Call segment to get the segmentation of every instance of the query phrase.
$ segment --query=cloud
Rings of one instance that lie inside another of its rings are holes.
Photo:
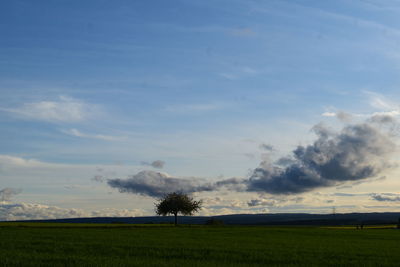
[[[324,187],[331,186],[348,181],[356,181],[374,177],[386,169],[393,167],[389,162],[390,156],[396,149],[396,145],[389,134],[383,132],[369,123],[362,123],[344,127],[340,133],[334,133],[320,125],[313,128],[318,137],[316,141],[312,144],[307,146],[298,146],[293,152],[293,161],[285,166],[274,165],[264,162],[257,168],[256,168],[247,182],[248,187],[247,191],[264,192],[275,194],[290,194],[306,192],[319,187]]]
[[[369,122],[376,123],[385,124],[390,123],[394,123],[396,122],[396,118],[395,117],[400,115],[400,111],[394,110],[393,111],[383,112],[379,112],[373,113],[371,117],[369,118]]]
[[[342,122],[348,123],[351,122],[352,118],[353,118],[352,114],[346,112],[340,111],[336,113],[336,117]]]
[[[388,99],[382,95],[374,92],[369,91],[365,91],[367,92],[363,92],[368,96],[369,100],[369,104],[373,107],[380,110],[388,111],[393,110],[397,110],[399,109],[399,105]]]
[[[0,168],[8,166],[19,167],[39,167],[45,165],[47,164],[34,159],[26,159],[18,157],[6,155],[0,155]]]
[[[165,163],[164,161],[160,160],[156,160],[150,163],[148,162],[141,162],[142,165],[149,166],[156,168],[161,169],[164,167]]]
[[[12,197],[13,196],[20,193],[22,191],[21,189],[9,188],[5,188],[1,190],[0,191],[0,201],[9,201]]]
[[[262,198],[252,199],[246,204],[250,207],[256,207],[260,206],[265,207],[265,206],[270,207],[279,207],[286,203],[298,203],[303,201],[305,199],[302,197],[296,197],[290,198],[274,196],[270,196],[267,198]]]
[[[249,207],[262,206],[276,206],[277,202],[276,200],[268,200],[256,199],[252,199],[247,203]]]
[[[92,179],[94,181],[99,182],[103,182],[104,180],[104,176],[102,175],[94,175]]]
[[[225,189],[237,192],[253,192],[283,195],[304,193],[322,187],[338,186],[350,182],[354,185],[372,180],[386,170],[396,166],[390,163],[391,155],[397,150],[397,146],[393,139],[393,135],[382,127],[368,119],[367,122],[347,125],[338,132],[328,128],[321,124],[317,124],[312,129],[318,138],[311,144],[306,146],[299,146],[294,150],[292,155],[280,158],[273,163],[265,160],[255,169],[251,173],[248,178],[234,178],[217,181],[212,183],[196,178],[187,179],[171,177],[163,173],[151,171],[143,171],[126,179],[109,179],[107,184],[124,192],[158,197],[170,192],[179,191],[190,193]],[[249,204],[254,205],[263,202],[255,201]]]
[[[167,193],[179,191],[185,193],[189,193],[209,191],[215,191],[223,187],[233,190],[236,190],[243,185],[243,181],[235,178],[219,181],[215,183],[211,183],[198,178],[174,178],[164,173],[152,171],[142,171],[126,179],[108,179],[108,185],[119,190],[121,193],[131,193],[154,197],[161,197]]]
[[[263,144],[265,143],[259,145],[260,149],[266,150],[268,151],[272,151],[274,150],[273,146],[269,144]]]
[[[119,189],[120,192],[124,192],[135,193],[155,197],[160,197],[167,193],[178,191],[185,193],[189,193],[205,191],[213,191],[214,189],[213,185],[209,183],[200,183],[198,179],[189,179],[175,178],[171,177],[166,174],[160,172],[150,171],[142,171],[126,179],[109,179],[108,183],[111,187]]]
[[[30,103],[26,103],[21,106],[17,108],[0,108],[0,110],[8,112],[17,116],[25,119],[38,120],[52,122],[78,122],[86,120],[90,118],[99,112],[99,108],[95,105],[84,102],[84,101],[65,96],[59,96],[58,100],[50,101],[43,101]]]
[[[386,193],[382,193],[384,194],[372,194],[371,197],[374,200],[382,202],[399,202],[400,200],[400,195],[396,194]]]
[[[0,202],[0,221],[28,220],[56,219],[67,218],[92,217],[128,217],[141,216],[143,215],[143,211],[137,209],[131,210],[105,209],[97,211],[91,211],[89,212],[79,209],[59,208],[61,207],[43,205],[39,204],[25,203],[14,203]]]
[[[73,129],[66,130],[62,130],[63,133],[73,136],[77,137],[86,138],[103,140],[108,141],[117,141],[125,139],[124,137],[112,136],[107,135],[91,134],[82,133],[82,132],[78,130],[73,128]]]
[[[329,117],[335,117],[336,115],[336,113],[332,112],[326,112],[322,113],[322,116]]]

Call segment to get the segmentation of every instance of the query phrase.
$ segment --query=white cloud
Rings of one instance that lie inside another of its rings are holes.
[[[58,100],[50,101],[43,101],[30,103],[26,103],[21,106],[17,108],[0,108],[0,110],[8,112],[22,118],[34,120],[38,120],[52,122],[78,122],[86,120],[90,118],[100,111],[99,110],[98,106],[84,102],[84,101],[65,96],[59,96]]]
[[[125,137],[115,136],[105,135],[95,134],[91,134],[83,133],[80,131],[74,128],[66,130],[62,130],[63,133],[73,136],[77,137],[93,139],[96,139],[108,141],[117,141],[125,139]]]
[[[326,112],[322,113],[322,116],[329,117],[335,117],[336,115],[336,113],[332,112]]]
[[[400,115],[400,111],[398,110],[390,110],[392,111],[376,112],[372,113],[371,117],[372,116],[388,116],[393,117],[398,116]]]
[[[399,105],[388,99],[384,96],[380,94],[373,92],[369,91],[365,91],[365,94],[368,96],[369,100],[369,104],[374,108],[385,111],[398,110],[399,110]]]
[[[38,204],[26,203],[11,203],[2,201],[4,202],[0,202],[0,221],[27,220],[55,219],[66,218],[91,217],[128,217],[143,216],[143,211],[138,209],[129,210],[127,209],[117,210],[119,209],[105,209],[96,211],[92,211],[88,212],[80,209],[66,208],[62,208],[54,206],[50,206]]]
[[[42,162],[35,159],[27,159],[19,157],[12,156],[6,155],[0,155],[0,169],[7,168],[19,168],[17,169],[24,168],[35,168],[46,167],[63,166],[60,164],[54,164]]]

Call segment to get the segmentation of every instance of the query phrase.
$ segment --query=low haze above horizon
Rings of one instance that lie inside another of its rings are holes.
[[[400,85],[400,2],[392,0],[316,1],[301,0],[287,1],[218,0],[214,1],[63,1],[5,0],[0,6],[0,220],[63,218],[98,216],[135,216],[154,215],[154,200],[168,192],[181,191],[204,201],[199,215],[305,212],[310,213],[400,211],[399,145]]]

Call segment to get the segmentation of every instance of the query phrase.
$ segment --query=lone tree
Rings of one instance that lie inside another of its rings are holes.
[[[157,215],[165,216],[172,213],[175,217],[175,226],[178,222],[177,217],[179,212],[183,215],[192,215],[201,209],[202,202],[201,200],[197,201],[193,200],[193,198],[183,193],[172,192],[166,195],[159,200],[159,202],[155,203],[156,211]]]

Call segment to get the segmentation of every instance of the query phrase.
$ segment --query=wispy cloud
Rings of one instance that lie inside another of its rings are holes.
[[[334,117],[338,118],[341,122],[349,122],[353,119],[367,119],[371,122],[381,122],[385,121],[388,122],[398,116],[400,116],[400,106],[395,101],[391,100],[384,96],[378,93],[369,91],[363,91],[364,97],[366,96],[368,105],[376,111],[368,113],[351,113],[345,112],[331,108],[327,111],[321,114],[321,116],[326,117]]]
[[[315,15],[348,23],[354,24],[354,22],[357,22],[357,26],[365,28],[379,31],[383,33],[398,36],[400,35],[400,30],[396,28],[379,22],[372,19],[366,19],[358,16],[354,16],[342,13],[336,12],[331,11],[324,9],[303,4],[297,4],[290,1],[290,6],[297,10],[301,10],[298,14],[302,14],[302,11],[308,11]],[[265,9],[255,9],[255,11],[265,12]]]
[[[96,105],[87,103],[81,100],[65,96],[59,96],[58,99],[51,101],[43,101],[28,103],[26,103],[16,108],[7,108],[1,107],[0,110],[7,112],[16,116],[24,119],[45,121],[52,122],[78,122],[86,120],[94,116],[100,112],[100,108]]]
[[[399,110],[399,105],[393,101],[389,99],[383,95],[375,92],[368,91],[364,91],[364,93],[367,97],[369,101],[370,106],[376,109],[385,111],[398,110]]]
[[[115,136],[96,134],[90,134],[84,133],[74,128],[66,130],[62,130],[63,133],[73,136],[83,138],[97,139],[101,140],[110,141],[118,141],[123,140],[126,138],[124,137],[119,136]]]
[[[10,167],[15,168],[25,168],[46,167],[50,167],[57,166],[59,165],[53,164],[51,164],[39,161],[35,159],[26,159],[24,158],[7,155],[0,155],[0,165],[2,168],[6,168]]]

